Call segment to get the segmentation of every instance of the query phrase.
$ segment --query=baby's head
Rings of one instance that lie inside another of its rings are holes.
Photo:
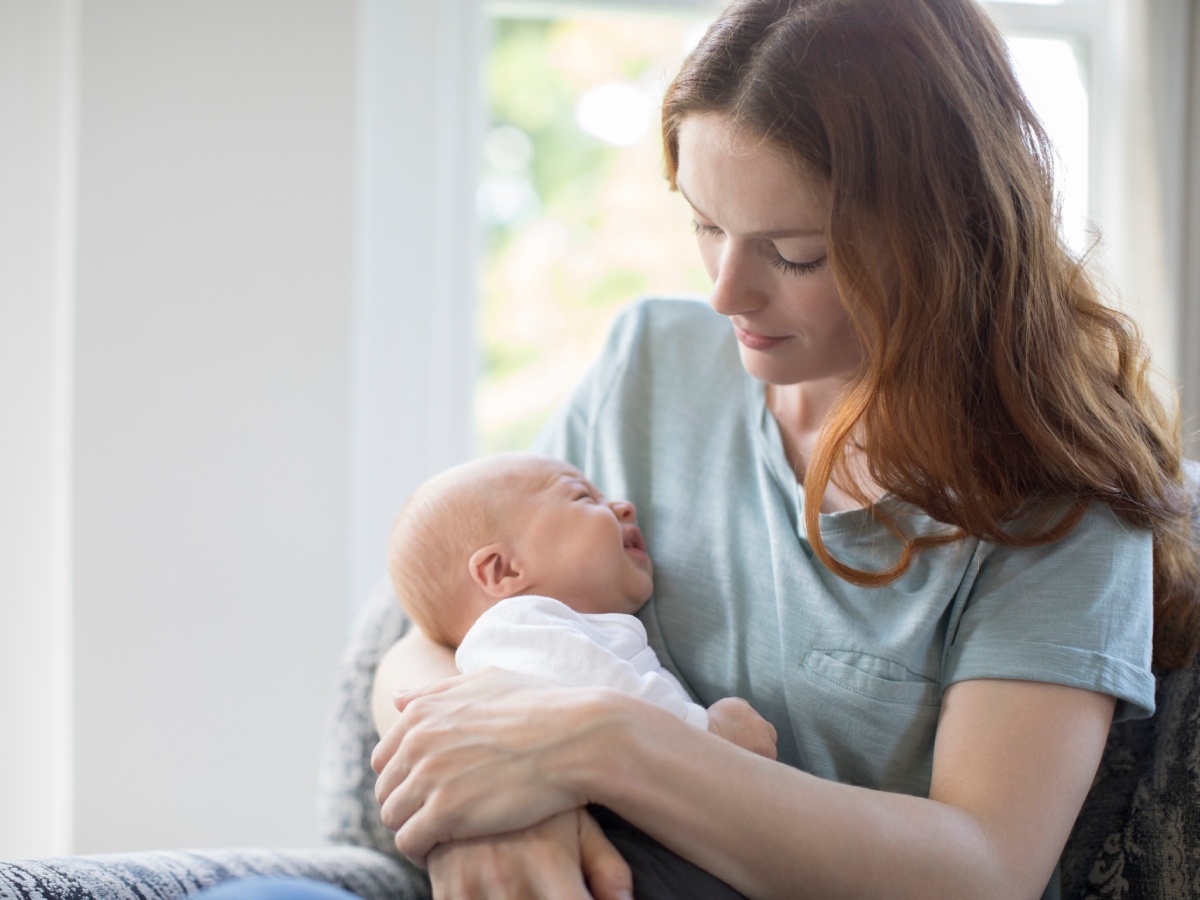
[[[430,638],[453,648],[482,613],[502,599],[526,593],[553,597],[580,613],[633,613],[645,603],[652,591],[652,569],[631,502],[606,500],[576,468],[555,459],[529,454],[505,454],[468,463],[448,470],[423,484],[404,506],[393,527],[388,548],[388,566],[395,592],[410,616]]]

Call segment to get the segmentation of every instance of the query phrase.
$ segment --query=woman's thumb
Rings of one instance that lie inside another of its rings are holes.
[[[630,867],[614,846],[607,838],[595,820],[586,811],[580,810],[580,838],[581,866],[591,894],[597,900],[633,900],[633,879]]]

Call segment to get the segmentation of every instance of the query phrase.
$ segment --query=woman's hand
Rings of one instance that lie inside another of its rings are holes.
[[[396,832],[396,849],[420,864],[437,844],[522,829],[589,802],[565,774],[586,767],[588,760],[605,747],[604,727],[613,719],[604,712],[611,708],[608,691],[561,687],[499,669],[486,669],[469,675],[452,678],[397,697],[396,704],[401,713],[372,754],[372,768],[380,775],[375,790],[384,823]]]
[[[428,862],[434,900],[616,900],[632,900],[632,877],[629,867],[595,822],[584,810],[575,808],[522,831],[437,845],[429,854]]]

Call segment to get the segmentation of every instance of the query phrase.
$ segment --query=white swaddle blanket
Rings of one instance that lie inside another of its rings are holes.
[[[635,616],[617,613],[581,615],[556,599],[526,594],[501,601],[482,615],[468,631],[455,654],[459,672],[468,673],[491,665],[545,679],[567,686],[608,686],[656,704],[701,729],[708,729],[708,711],[692,701],[678,680],[662,666],[648,643],[645,628]]]

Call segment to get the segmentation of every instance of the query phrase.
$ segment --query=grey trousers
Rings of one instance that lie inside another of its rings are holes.
[[[629,864],[633,873],[635,900],[744,900],[741,894],[711,874],[677,855],[606,808],[593,805],[588,810],[601,826],[605,834]]]

